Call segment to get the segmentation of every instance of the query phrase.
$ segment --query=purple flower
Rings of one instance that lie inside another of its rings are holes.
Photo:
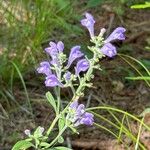
[[[74,110],[76,110],[78,106],[78,101],[76,100],[70,104],[70,108]]]
[[[78,105],[78,106],[76,110],[76,114],[78,117],[84,114],[85,112],[85,106],[82,104]]]
[[[62,53],[64,49],[64,45],[62,41],[59,41],[57,44],[57,48],[60,54],[61,51]]]
[[[78,76],[81,71],[86,71],[89,67],[89,63],[86,59],[83,59],[79,60],[75,68],[75,74]]]
[[[40,73],[45,74],[47,76],[51,74],[52,73],[50,67],[50,65],[48,61],[44,61],[40,63],[40,67],[37,68],[37,72]]]
[[[65,80],[68,81],[71,79],[71,74],[68,70],[64,75]]]
[[[87,18],[81,20],[81,24],[87,28],[89,32],[91,37],[95,36],[94,35],[94,27],[95,21],[93,17],[90,13],[85,13],[85,17]]]
[[[58,53],[63,52],[64,48],[64,45],[62,41],[57,42],[59,43],[50,42],[49,44],[50,46],[46,48],[45,47],[45,51],[52,57],[52,59],[58,56]]]
[[[93,114],[86,112],[85,111],[84,115],[83,115],[81,120],[80,121],[81,124],[84,124],[89,126],[93,125],[94,120],[93,117],[94,117]]]
[[[116,47],[114,46],[110,43],[106,43],[100,50],[103,54],[111,58],[112,57],[116,55],[117,54]]]
[[[75,46],[71,48],[71,50],[68,61],[67,67],[69,68],[71,66],[72,62],[78,58],[82,57],[84,55],[80,50],[80,46]]]
[[[58,86],[63,87],[63,85],[54,74],[52,74],[46,77],[45,85],[48,87],[53,87]]]
[[[60,62],[58,58],[59,57],[54,57],[50,62],[53,66],[57,65],[55,66],[60,67]]]
[[[64,45],[62,41],[57,42],[59,43],[50,42],[49,44],[50,46],[46,48],[45,49],[46,52],[50,55],[52,59],[51,64],[53,65],[57,65],[59,68],[60,64],[58,56],[58,54],[63,52],[64,48]]]
[[[108,43],[114,40],[125,40],[125,36],[124,33],[126,30],[126,29],[122,27],[119,27],[115,29],[109,36],[105,41],[105,43]]]
[[[82,104],[80,104],[79,106],[78,101],[75,101],[71,103],[69,108],[70,110],[69,114],[70,116],[69,120],[75,125],[73,126],[77,126],[81,124],[89,125],[89,126],[93,125],[94,120],[93,117],[94,117],[93,114],[86,112],[85,111],[85,106]]]
[[[56,43],[52,42],[49,43],[50,46],[46,48],[45,49],[45,50],[52,58],[57,57],[58,53],[57,47]]]

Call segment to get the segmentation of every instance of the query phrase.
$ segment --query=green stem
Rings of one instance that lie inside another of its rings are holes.
[[[71,102],[70,102],[59,115],[56,116],[49,128],[46,134],[48,137],[50,133],[54,127],[58,120],[61,116],[62,115],[65,113]],[[71,99],[71,101],[72,101],[72,100]]]
[[[61,101],[60,96],[60,87],[58,87],[57,90],[57,114],[59,114],[60,108],[60,99]]]
[[[56,116],[49,128],[47,132],[46,133],[46,134],[48,137],[50,133],[54,127],[58,120],[60,116],[60,114]]]
[[[60,93],[60,88],[59,85],[56,89],[57,105],[57,114],[55,115],[58,115],[60,111],[60,102],[61,98]],[[58,68],[54,68],[56,69],[56,73],[59,80],[61,80],[61,71],[62,67]]]
[[[51,147],[54,143],[55,145],[55,143],[58,139],[64,132],[67,128],[67,126],[64,126],[64,127],[59,133],[54,140],[50,143],[49,147]]]

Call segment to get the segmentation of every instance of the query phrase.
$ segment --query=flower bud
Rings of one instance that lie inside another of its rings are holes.
[[[100,31],[99,36],[102,37],[103,37],[103,36],[106,31],[105,27],[104,29],[103,27]]]
[[[23,132],[28,136],[32,135],[31,134],[31,131],[28,129],[27,129]]]

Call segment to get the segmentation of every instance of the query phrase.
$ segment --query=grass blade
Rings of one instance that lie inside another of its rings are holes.
[[[17,65],[13,62],[11,62],[14,67],[16,70],[19,76],[23,86],[25,93],[25,97],[26,95],[28,105],[31,113],[33,117],[33,112],[30,99],[29,100],[29,96],[27,90],[26,85],[24,81],[23,77]]]

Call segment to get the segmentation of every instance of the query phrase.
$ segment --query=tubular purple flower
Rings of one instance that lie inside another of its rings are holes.
[[[76,115],[79,116],[83,115],[85,112],[85,106],[82,104],[81,104],[77,107],[76,111]]]
[[[125,40],[125,35],[124,34],[126,30],[126,29],[122,27],[119,27],[115,29],[104,42],[107,43],[108,43],[114,40]]]
[[[68,61],[67,67],[69,68],[75,59],[76,60],[78,58],[82,57],[84,55],[80,50],[81,47],[79,46],[75,46],[71,48],[71,50]]]
[[[85,17],[87,18],[81,20],[81,24],[87,28],[89,32],[91,37],[95,36],[94,35],[94,27],[95,21],[93,17],[90,13],[85,13]]]
[[[64,48],[64,43],[61,41],[60,40],[57,44],[57,48],[60,54],[60,52],[63,52]]]
[[[94,116],[94,115],[90,113],[86,112],[85,111],[85,106],[82,104],[79,105],[77,100],[71,103],[69,108],[72,110],[69,112],[70,118],[69,116],[69,120],[75,125],[73,126],[79,126],[81,124],[89,125],[89,126],[93,125],[94,119],[93,120]]]
[[[52,57],[52,59],[58,56],[58,52],[59,53],[63,52],[64,48],[64,45],[62,41],[57,42],[59,43],[50,42],[49,44],[50,46],[46,48],[45,47],[45,51]]]
[[[45,50],[52,58],[57,57],[58,53],[57,47],[56,43],[52,42],[49,43],[50,46],[46,48],[45,49]]]
[[[64,48],[64,45],[62,41],[60,41],[57,43],[51,42],[49,43],[50,47],[45,48],[45,51],[50,55],[52,59],[51,64],[53,65],[57,65],[59,68],[60,64],[59,61],[58,54],[63,52]]]
[[[52,74],[52,75],[47,76],[45,81],[45,85],[48,87],[53,87],[58,86],[63,87],[63,85],[58,79],[56,76],[57,75]]]
[[[49,44],[51,47],[56,48],[57,47],[55,42],[50,41]]]
[[[65,80],[68,81],[71,79],[71,72],[67,71],[64,75]]]
[[[86,71],[89,67],[89,63],[86,59],[82,59],[79,61],[78,62],[75,68],[75,74],[78,76],[81,71]]]
[[[44,61],[42,62],[41,62],[39,67],[37,68],[37,72],[40,73],[45,74],[47,76],[51,74],[52,73],[50,67],[50,65],[48,61]]]
[[[78,101],[76,100],[70,104],[70,108],[76,110],[78,106]]]
[[[93,125],[94,121],[93,116],[94,118],[94,115],[90,113],[86,112],[85,114],[84,112],[84,116],[83,114],[81,121],[80,119],[80,124],[84,124],[89,126]]]
[[[100,50],[103,54],[111,58],[112,57],[113,57],[117,54],[116,47],[114,46],[110,43],[106,43]]]

